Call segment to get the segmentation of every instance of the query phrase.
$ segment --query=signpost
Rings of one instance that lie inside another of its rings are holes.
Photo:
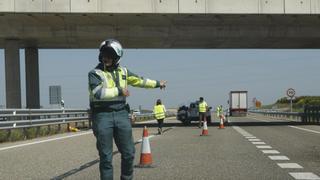
[[[292,112],[292,99],[294,98],[295,94],[295,90],[293,88],[289,88],[286,93],[289,98],[290,98],[290,112]]]

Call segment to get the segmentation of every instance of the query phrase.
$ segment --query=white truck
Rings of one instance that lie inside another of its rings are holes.
[[[248,107],[248,99],[247,95],[248,91],[230,91],[229,95],[229,99],[228,103],[229,105],[229,110],[230,116],[246,116]]]

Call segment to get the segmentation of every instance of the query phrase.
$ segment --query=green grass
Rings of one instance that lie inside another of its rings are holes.
[[[22,140],[31,139],[39,137],[47,136],[68,132],[67,124],[62,124],[59,129],[59,125],[44,126],[38,127],[34,127],[21,129],[1,130],[0,131],[0,143],[5,142],[10,142]],[[83,127],[82,127],[82,123],[78,123],[77,129],[78,128],[85,128]],[[75,123],[70,123],[71,126],[75,127]],[[84,127],[88,127],[88,122],[86,122]]]

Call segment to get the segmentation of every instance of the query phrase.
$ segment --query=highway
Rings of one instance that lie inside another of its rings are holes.
[[[320,125],[301,125],[286,120],[272,119],[261,117],[248,116],[244,117],[230,118],[231,124],[224,129],[218,129],[217,121],[208,127],[209,136],[200,136],[202,130],[195,126],[182,126],[180,122],[173,118],[165,121],[166,125],[164,135],[154,135],[157,131],[154,121],[144,124],[135,125],[133,129],[134,139],[136,143],[136,153],[135,164],[139,163],[142,129],[145,124],[149,127],[150,140],[153,162],[153,168],[135,168],[134,177],[139,180],[164,179],[210,180],[214,179],[221,180],[239,179],[243,180],[270,179],[274,180],[299,179],[320,179]],[[72,180],[81,179],[99,179],[98,161],[99,163],[98,153],[95,147],[95,139],[91,130],[74,133],[69,133],[47,137],[39,138],[32,140],[0,144],[0,179],[68,179]],[[114,145],[114,179],[120,179],[120,155]]]

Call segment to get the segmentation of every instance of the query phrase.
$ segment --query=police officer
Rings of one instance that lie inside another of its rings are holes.
[[[155,106],[154,107],[154,112],[153,110],[156,120],[157,118],[158,126],[158,134],[162,134],[163,121],[164,121],[166,111],[165,107],[162,103],[160,99],[158,99]]]
[[[199,128],[201,128],[203,121],[206,121],[206,114],[208,107],[207,103],[205,102],[203,97],[200,97],[199,100]]]
[[[117,40],[109,39],[102,42],[99,49],[99,64],[88,74],[90,99],[90,107],[92,111],[93,129],[94,134],[97,140],[96,145],[99,152],[100,160],[99,168],[101,180],[113,180],[112,154],[113,150],[113,137],[121,155],[121,180],[129,180],[133,179],[133,168],[135,149],[133,140],[131,123],[128,116],[128,110],[126,102],[126,97],[130,95],[127,86],[128,84],[132,86],[146,88],[155,88],[160,87],[160,89],[164,88],[166,84],[166,81],[157,81],[144,78],[138,76],[127,69],[118,65],[123,54],[123,50],[121,45]]]

